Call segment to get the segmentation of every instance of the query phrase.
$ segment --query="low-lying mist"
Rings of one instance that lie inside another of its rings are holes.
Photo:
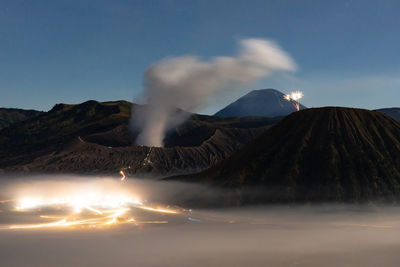
[[[188,199],[190,195],[201,195],[203,191],[212,198],[212,191],[198,185],[135,179],[120,180],[112,177],[42,176],[29,177],[1,177],[0,182],[0,200],[15,201],[0,203],[0,225],[16,224],[22,217],[26,222],[34,218],[38,213],[43,214],[47,210],[40,208],[19,213],[13,209],[20,199],[27,197],[42,199],[66,198],[70,196],[111,195],[130,196],[148,205],[157,204],[185,212],[178,214],[157,213],[153,219],[147,215],[146,221],[140,219],[141,214],[132,208],[132,215],[137,220],[133,223],[117,224],[104,227],[70,226],[27,229],[10,229],[2,227],[0,231],[0,258],[1,266],[398,266],[400,243],[400,211],[398,207],[363,205],[281,205],[251,206],[235,208],[196,209],[188,202],[188,206],[177,207],[173,206],[175,198]],[[163,223],[148,223],[151,219]]]

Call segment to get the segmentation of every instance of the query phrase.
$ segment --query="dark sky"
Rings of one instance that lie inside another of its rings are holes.
[[[0,106],[47,110],[57,103],[77,103],[92,99],[103,101],[120,99],[133,100],[142,90],[142,75],[149,65],[165,57],[193,54],[205,59],[219,55],[230,56],[236,53],[238,40],[246,38],[262,38],[274,40],[291,55],[299,67],[296,73],[274,75],[242,90],[239,95],[227,95],[225,100],[211,106],[202,111],[210,113],[251,90],[272,87],[283,91],[302,90],[305,96],[302,101],[307,106],[335,105],[368,108],[399,106],[400,92],[400,36],[398,32],[400,25],[400,2],[367,0],[356,1],[259,1],[255,0],[245,1],[177,1],[165,0],[153,1],[57,0],[41,1],[1,0],[0,8]]]

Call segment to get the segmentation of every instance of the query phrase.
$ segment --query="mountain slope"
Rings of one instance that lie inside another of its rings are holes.
[[[377,109],[376,111],[381,112],[390,116],[396,120],[400,122],[400,108],[385,108],[381,109]]]
[[[294,105],[294,101],[288,101],[284,99],[284,94],[277,90],[273,89],[262,89],[260,90],[254,90],[245,95],[221,110],[214,114],[214,116],[226,117],[237,116],[267,116],[271,117],[280,116],[285,116],[293,112],[297,111]],[[304,105],[300,105],[300,109],[305,109]]]
[[[226,160],[202,173],[173,178],[188,181],[201,181],[222,187],[234,188],[263,187],[262,194],[257,196],[259,201],[363,201],[379,199],[389,199],[393,201],[400,196],[400,124],[388,116],[378,112],[356,109],[332,107],[309,109],[291,114]]]
[[[111,129],[130,119],[130,111],[132,104],[124,101],[99,103],[95,101],[88,101],[79,105],[56,104],[53,109],[39,117],[35,117],[27,120],[24,123],[9,127],[0,131],[0,157],[33,152],[38,153],[43,150],[46,151],[71,140],[75,137],[80,136],[84,136],[99,131],[103,131]]]
[[[14,123],[20,122],[25,120],[39,115],[43,113],[44,112],[33,110],[15,109],[13,108],[0,108],[0,130]]]
[[[9,127],[0,131],[0,168],[6,171],[41,172],[109,173],[117,173],[122,169],[130,167],[127,172],[132,173],[158,175],[195,172],[207,168],[225,158],[261,133],[281,118],[250,117],[246,118],[221,118],[209,116],[192,114],[187,122],[170,131],[164,140],[166,147],[162,148],[152,148],[132,145],[137,133],[129,132],[129,124],[132,110],[141,106],[124,101],[104,102],[88,101],[78,105],[57,104],[53,109],[39,117],[30,119],[24,123]]]

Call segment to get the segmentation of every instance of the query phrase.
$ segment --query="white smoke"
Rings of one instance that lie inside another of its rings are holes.
[[[272,71],[293,71],[297,68],[294,60],[274,42],[262,39],[245,39],[240,41],[240,51],[235,57],[215,57],[208,61],[202,61],[196,56],[186,56],[163,59],[149,67],[144,76],[145,95],[148,105],[134,112],[132,119],[133,125],[140,133],[136,141],[138,145],[155,146],[162,146],[164,136],[167,131],[183,122],[190,114],[176,111],[176,107],[192,112],[204,107],[210,98],[224,90],[233,90],[245,86],[270,75]]]

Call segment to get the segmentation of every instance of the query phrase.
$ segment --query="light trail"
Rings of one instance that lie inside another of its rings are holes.
[[[180,213],[178,211],[169,209],[155,208],[143,206],[139,206],[138,208],[145,210],[156,212],[163,213],[176,214]]]
[[[101,215],[103,214],[103,212],[97,209],[95,209],[91,207],[86,207],[87,209]]]
[[[123,170],[120,170],[120,173],[122,177],[121,176],[121,181],[124,181],[126,178],[126,176]]]
[[[294,101],[294,103],[293,104],[297,111],[299,111],[300,107],[298,100],[302,98],[305,95],[300,91],[295,91],[288,94],[284,95],[284,99],[288,101]]]
[[[148,211],[152,213],[173,214],[180,214],[183,210],[158,207],[145,206],[139,199],[124,194],[107,195],[97,194],[93,192],[85,194],[76,194],[60,196],[55,198],[35,197],[23,197],[18,200],[13,200],[16,204],[15,209],[11,210],[18,213],[23,212],[28,213],[37,214],[39,218],[46,220],[56,220],[54,221],[26,224],[13,224],[1,229],[27,229],[50,228],[85,227],[85,226],[94,227],[109,227],[124,224],[131,224],[168,223],[166,220],[161,221],[155,220],[138,221],[131,215],[135,209]],[[1,201],[0,203],[6,203],[11,201]],[[41,213],[46,211],[46,215]],[[55,215],[50,213],[55,212]]]

